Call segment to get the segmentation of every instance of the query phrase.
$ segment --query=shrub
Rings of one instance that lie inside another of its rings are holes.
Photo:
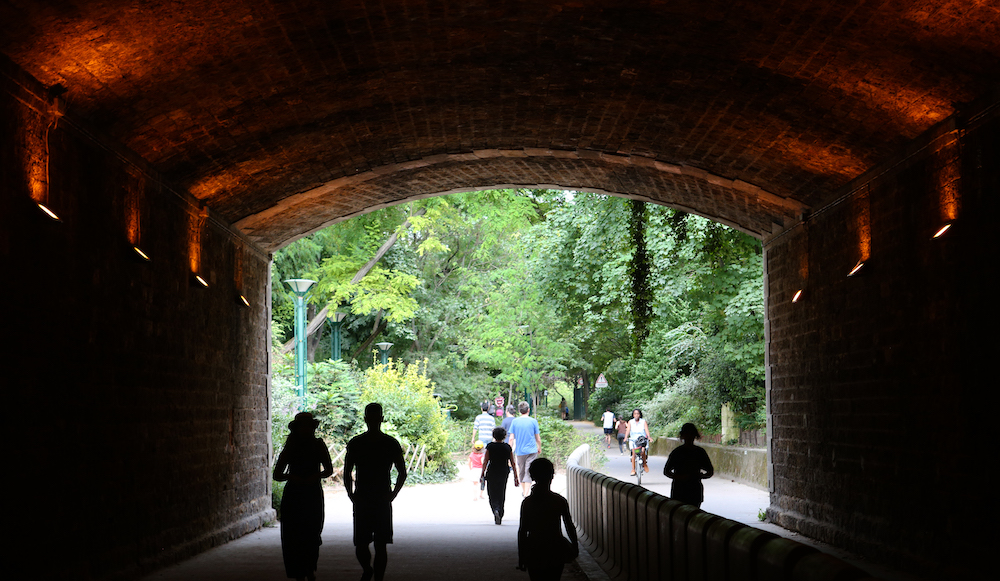
[[[568,457],[580,444],[589,443],[588,438],[574,429],[571,424],[556,417],[541,415],[538,419],[542,444],[542,455],[552,461],[557,469],[565,468]]]
[[[306,410],[311,412],[319,423],[317,433],[327,444],[342,448],[351,437],[363,429],[363,409],[361,405],[361,388],[356,370],[343,361],[324,361],[309,365],[309,385],[306,403]]]
[[[419,362],[411,364],[392,360],[386,365],[375,365],[363,373],[362,380],[361,407],[373,401],[382,404],[385,420],[383,430],[397,433],[401,445],[425,446],[428,461],[426,468],[427,472],[450,471],[451,462],[447,451],[448,433],[445,422],[446,418],[438,401],[433,394],[433,385],[426,375],[426,367],[421,371]]]

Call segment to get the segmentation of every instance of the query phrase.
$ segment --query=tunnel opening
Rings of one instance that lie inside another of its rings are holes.
[[[320,364],[307,368],[320,384],[304,405],[313,410],[334,391],[358,416],[367,373],[382,364],[372,365],[376,342],[387,342],[396,361],[421,366],[450,415],[448,453],[459,456],[470,445],[466,427],[487,400],[502,418],[504,406],[527,400],[549,417],[570,408],[570,417],[592,421],[608,406],[623,416],[640,403],[656,426],[655,435],[675,435],[683,422],[695,421],[718,443],[752,442],[763,447],[765,427],[762,255],[760,241],[714,222],[668,208],[595,193],[521,189],[466,192],[376,211],[296,240],[275,254],[272,269],[272,313],[284,356],[276,354],[272,385],[272,412],[282,416],[274,425],[277,443],[294,407],[293,387],[299,368],[293,366],[293,294],[282,280],[317,279],[305,320],[312,319],[311,360],[325,360],[336,344],[351,370]],[[631,316],[637,305],[634,271],[646,269],[650,284],[646,320]],[[325,437],[336,449],[361,425],[342,421],[340,411],[329,410],[339,417]],[[562,443],[555,460],[560,466],[576,444]],[[374,272],[374,282],[367,286],[357,272]],[[365,271],[374,256],[381,257],[375,270]],[[638,258],[637,233],[647,256]],[[605,374],[612,385],[594,386]],[[560,434],[545,432],[546,444]],[[649,347],[634,337],[648,335]],[[404,312],[393,320],[393,308]]]

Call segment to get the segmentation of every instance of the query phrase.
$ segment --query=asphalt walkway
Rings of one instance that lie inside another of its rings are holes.
[[[521,502],[520,489],[514,489],[511,479],[508,490],[504,523],[496,526],[487,500],[474,499],[474,485],[468,481],[405,487],[394,502],[394,544],[390,545],[386,580],[473,579],[480,581],[528,581],[527,574],[516,570],[517,558],[516,540]],[[201,554],[191,559],[145,577],[145,581],[236,581],[279,580],[285,578],[281,555],[279,527],[266,528]],[[317,576],[321,580],[360,578],[361,570],[355,558],[352,540],[352,504],[341,487],[328,487],[326,494],[326,518]],[[562,577],[563,581],[589,581],[577,564],[567,567]],[[565,495],[565,475],[559,474],[553,482],[553,490]]]
[[[479,581],[527,581],[527,574],[516,570],[516,542],[521,500],[519,492],[510,482],[506,505],[506,516],[502,525],[495,526],[487,500],[474,500],[474,487],[470,481],[405,487],[394,503],[394,544],[390,546],[386,580],[475,579]],[[143,581],[248,581],[285,579],[278,527],[273,525],[146,577]],[[759,522],[758,513],[770,504],[767,491],[737,483],[720,475],[705,481],[705,501],[702,507],[706,511],[816,547],[866,570],[874,576],[893,581],[911,581],[915,578],[868,563],[852,555],[771,524]],[[330,486],[326,492],[326,518],[317,576],[319,580],[360,578],[360,567],[356,561],[352,543],[352,520],[351,503],[342,488]],[[586,553],[577,562],[567,567],[562,577],[563,581],[603,581],[607,578]],[[628,456],[619,454],[616,441],[610,450],[606,448],[607,464],[600,471],[625,481],[635,482]],[[642,486],[669,496],[669,480],[662,474],[665,457],[650,457],[650,473],[644,476]],[[591,442],[601,448],[602,430],[586,422],[573,422],[576,429],[592,437]],[[565,474],[557,474],[552,488],[565,496]]]
[[[872,576],[889,581],[921,581],[916,577],[876,564],[837,548],[773,524],[761,521],[758,515],[770,505],[769,493],[765,490],[739,483],[717,473],[714,477],[703,481],[705,499],[701,507],[705,511],[740,523],[771,532],[780,536],[814,547],[866,571]],[[608,459],[604,467],[596,467],[598,471],[623,481],[635,483],[636,477],[630,475],[632,467],[628,451],[620,455],[616,438],[609,449],[603,442],[603,430],[589,422],[572,422],[577,430],[591,437],[591,445],[604,450]],[[649,472],[644,474],[641,485],[647,489],[669,497],[671,480],[662,474],[667,457],[649,456]]]

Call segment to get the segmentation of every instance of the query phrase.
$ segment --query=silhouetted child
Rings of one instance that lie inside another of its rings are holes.
[[[482,476],[483,471],[484,453],[484,444],[481,440],[477,440],[474,444],[473,449],[468,458],[468,466],[470,473],[470,478],[474,484],[476,489],[473,499],[476,500],[483,498],[483,491],[485,488],[485,480]]]
[[[518,542],[519,569],[528,571],[531,581],[558,580],[566,563],[575,559],[579,553],[576,530],[565,498],[551,491],[551,483],[554,477],[554,466],[547,458],[536,458],[527,470],[535,483],[529,496],[522,501]],[[564,537],[562,533],[563,525],[569,538]]]
[[[670,498],[701,508],[705,491],[701,480],[712,477],[715,472],[706,450],[693,444],[695,439],[700,439],[701,435],[693,423],[685,423],[682,427],[679,434],[683,444],[672,451],[669,455],[664,468],[664,475],[672,479]]]

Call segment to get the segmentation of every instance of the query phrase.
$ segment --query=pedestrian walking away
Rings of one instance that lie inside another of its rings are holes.
[[[609,406],[602,415],[603,426],[607,448],[610,449],[611,445],[612,434],[614,433],[615,421],[615,415]]]
[[[700,439],[701,435],[693,423],[685,423],[680,430],[679,437],[684,443],[672,451],[669,455],[664,468],[664,475],[672,479],[670,497],[681,502],[693,505],[699,509],[704,499],[704,488],[702,480],[713,477],[714,468],[706,451],[702,448],[695,445],[693,440]]]
[[[533,461],[540,453],[541,443],[539,426],[537,421],[528,415],[530,408],[527,402],[521,402],[518,407],[520,415],[511,422],[512,443],[517,465],[518,476],[521,482],[523,498],[527,496],[530,489],[531,477],[528,469]]]
[[[516,469],[516,463],[513,452],[510,446],[504,442],[506,431],[501,427],[497,427],[493,433],[494,441],[487,445],[484,454],[481,478],[485,480],[489,501],[496,525],[501,525],[504,512],[506,485],[509,475],[513,471],[515,489],[520,485]]]
[[[619,416],[616,416],[616,423],[617,439],[619,447],[620,455],[624,454],[626,436],[628,429],[628,422],[623,418]]]
[[[397,496],[405,481],[407,473],[401,447],[395,439],[381,431],[383,408],[379,403],[371,403],[365,408],[364,419],[368,428],[367,432],[352,439],[347,446],[344,469],[344,483],[354,507],[354,542],[358,560],[362,567],[362,581],[382,581],[387,565],[387,544],[393,543],[392,516],[391,503]],[[396,483],[390,488],[390,471],[394,465],[397,471]],[[368,547],[373,543],[375,550],[374,562]]]
[[[288,426],[291,431],[278,457],[273,474],[274,480],[285,482],[280,508],[282,554],[287,577],[299,580],[314,580],[317,565],[325,514],[322,479],[331,476],[333,472],[332,464],[328,449],[324,441],[314,435],[319,423],[310,413],[303,412],[297,414]]]
[[[477,440],[486,443],[492,441],[492,431],[497,425],[493,415],[489,414],[490,402],[485,400],[481,404],[482,413],[474,418],[472,438],[470,442],[470,448]]]
[[[481,441],[477,440],[474,445],[473,449],[468,458],[468,463],[469,477],[474,485],[474,493],[473,500],[477,500],[483,498],[483,491],[485,487],[485,481],[482,477],[484,461],[484,450],[485,444]]]
[[[530,473],[535,483],[530,496],[522,502],[518,540],[518,570],[527,570],[530,581],[555,581],[560,578],[565,564],[575,559],[579,554],[576,530],[565,498],[551,491],[551,483],[554,476],[554,466],[547,458],[538,458],[531,464]],[[567,538],[561,534],[564,526]]]
[[[505,411],[505,416],[502,421],[501,427],[505,430],[506,436],[506,443],[511,444],[511,438],[510,425],[515,418],[515,407],[511,404],[507,404]]]

